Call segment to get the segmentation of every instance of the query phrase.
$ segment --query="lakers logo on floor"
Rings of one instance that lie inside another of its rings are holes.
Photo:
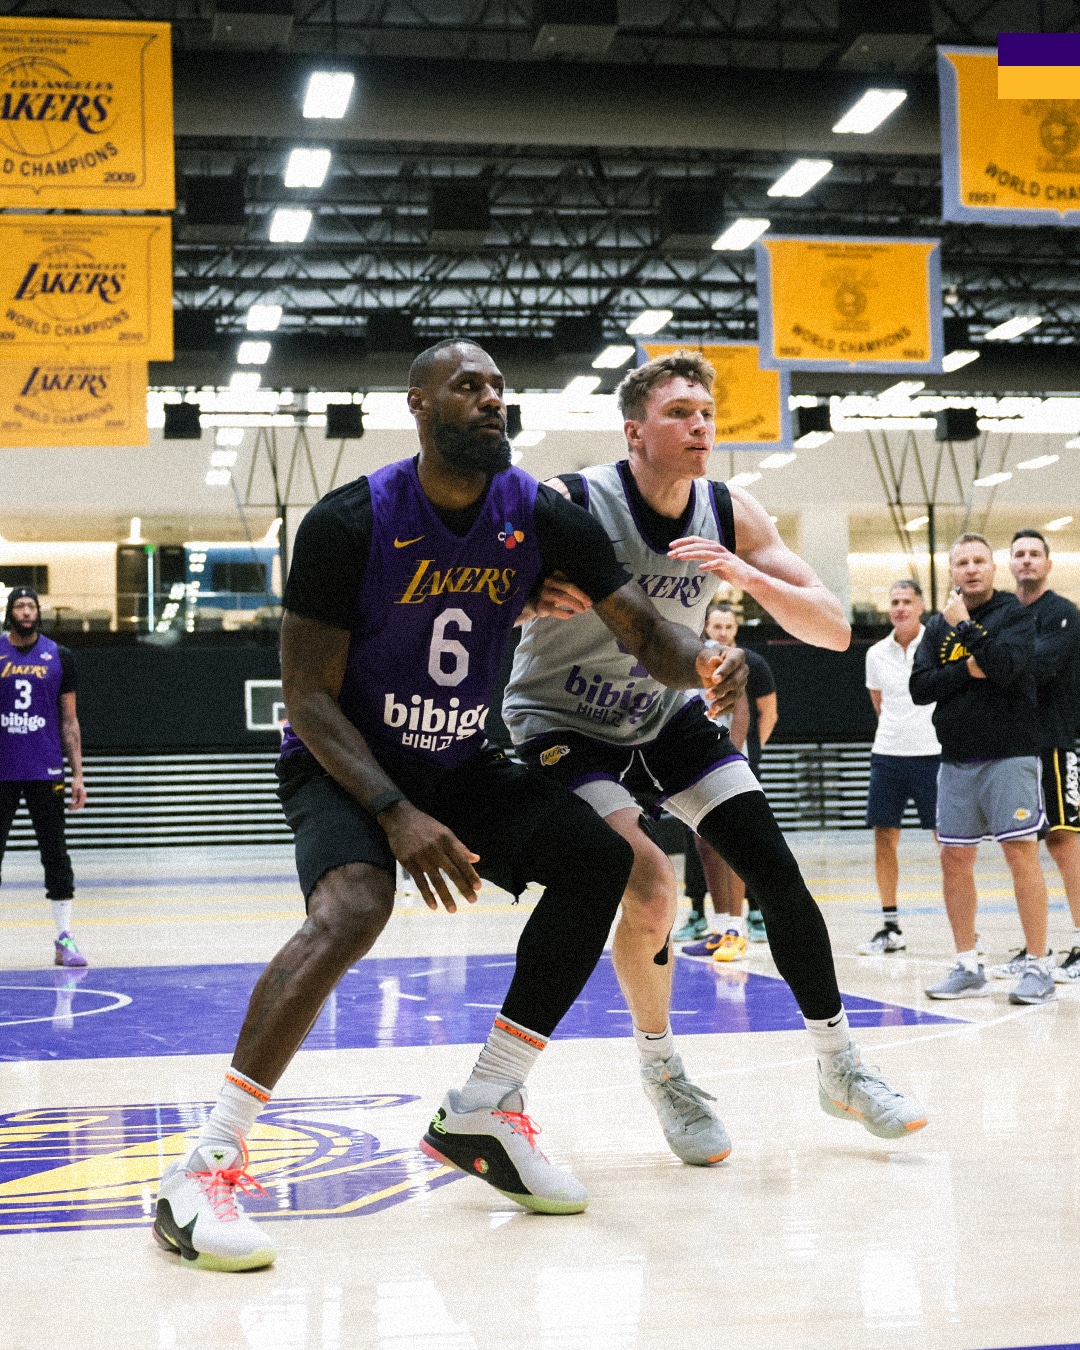
[[[181,1153],[210,1110],[209,1102],[166,1106],[143,1104],[106,1107],[47,1108],[0,1114],[0,1233],[141,1225],[152,1220],[158,1178]],[[244,1198],[245,1208],[259,1219],[333,1218],[374,1213],[456,1178],[459,1174],[426,1158],[418,1149],[415,1114],[400,1111],[417,1097],[397,1094],[276,1100],[267,1108],[249,1139],[250,1170],[268,1194]]]

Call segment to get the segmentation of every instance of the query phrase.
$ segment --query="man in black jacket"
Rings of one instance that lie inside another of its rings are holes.
[[[980,534],[964,533],[950,551],[950,572],[954,588],[941,614],[929,620],[913,666],[909,689],[916,705],[936,702],[933,722],[943,751],[938,786],[937,826],[941,849],[945,903],[957,950],[957,964],[944,981],[926,990],[932,998],[961,998],[989,994],[989,984],[976,952],[975,920],[977,905],[974,871],[977,846],[984,838],[999,841],[1012,877],[1028,954],[1017,985],[1009,992],[1010,1003],[1047,1003],[1057,996],[1047,951],[1048,896],[1038,857],[1038,836],[1045,822],[1041,788],[1040,741],[1034,668],[1036,629],[1033,615],[1011,594],[993,589],[995,565],[989,542]]]

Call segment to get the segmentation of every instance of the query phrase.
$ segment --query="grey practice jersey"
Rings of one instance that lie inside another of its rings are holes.
[[[593,610],[566,621],[550,618],[534,619],[524,627],[504,697],[503,718],[516,745],[553,731],[573,730],[613,744],[637,744],[652,740],[673,715],[699,694],[692,690],[671,690],[653,678],[616,639]],[[580,475],[587,493],[587,508],[613,540],[617,556],[666,619],[682,624],[698,634],[702,631],[706,609],[720,583],[714,575],[700,571],[696,562],[677,562],[650,544],[637,522],[617,465],[588,468]],[[733,549],[735,540],[725,538],[721,519],[732,520],[727,488],[701,479],[693,482],[694,503],[684,533],[718,541]]]

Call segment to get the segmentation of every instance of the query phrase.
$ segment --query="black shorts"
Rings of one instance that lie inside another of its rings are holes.
[[[702,700],[692,700],[649,742],[627,745],[602,741],[574,731],[561,731],[534,738],[517,748],[525,762],[543,769],[544,776],[582,797],[603,817],[632,805],[643,805],[658,815],[661,805],[693,830],[714,807],[743,792],[761,789],[746,760],[734,747],[727,729],[708,720]]]
[[[908,800],[913,800],[923,829],[934,829],[936,824],[937,779],[941,756],[900,756],[872,754],[865,823],[870,827],[900,829]]]
[[[509,758],[504,751],[488,745],[465,764],[453,770],[398,764],[384,767],[412,803],[450,828],[462,843],[481,857],[475,868],[482,877],[517,895],[531,879],[522,855],[536,830],[557,815],[552,834],[556,841],[563,830],[573,830],[585,806],[541,775]],[[279,797],[294,837],[297,868],[305,901],[325,873],[351,863],[369,863],[395,876],[395,860],[381,826],[362,806],[306,754],[297,753],[279,769]]]
[[[1080,833],[1080,778],[1077,753],[1073,750],[1055,749],[1044,752],[1041,756],[1044,803],[1047,820],[1046,833],[1061,830]]]

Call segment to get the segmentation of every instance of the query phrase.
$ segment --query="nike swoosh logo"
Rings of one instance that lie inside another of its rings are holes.
[[[421,535],[409,540],[402,541],[396,537],[393,542],[394,543],[394,547],[398,549],[406,547],[421,541],[425,536]]]
[[[830,1028],[837,1026],[843,1017],[843,1012],[833,1020],[827,1021],[826,1025]]]

